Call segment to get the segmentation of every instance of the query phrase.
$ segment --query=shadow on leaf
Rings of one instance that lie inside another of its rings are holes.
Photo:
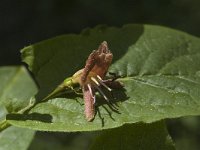
[[[129,96],[128,98],[125,92],[126,91],[125,88],[121,88],[123,89],[116,89],[111,92],[112,93],[107,93],[107,94],[109,97],[109,101],[107,101],[101,97],[98,97],[97,100],[95,107],[96,107],[96,115],[98,115],[101,120],[102,124],[102,127],[104,127],[104,119],[100,111],[100,107],[102,107],[107,113],[114,122],[115,120],[116,119],[112,116],[112,112],[119,114],[121,114],[119,108],[118,110],[119,105],[118,107],[118,102],[122,102],[128,100]],[[107,106],[109,107],[106,107]]]
[[[6,117],[7,120],[18,120],[23,121],[30,120],[39,121],[47,123],[52,123],[52,116],[48,114],[32,113],[30,114],[8,114]]]

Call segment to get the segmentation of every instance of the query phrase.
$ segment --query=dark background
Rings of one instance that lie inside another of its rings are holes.
[[[20,64],[20,55],[19,50],[26,46],[58,35],[70,33],[80,33],[82,29],[89,27],[93,27],[99,24],[106,24],[110,26],[117,26],[119,27],[127,23],[139,23],[163,25],[185,31],[194,35],[200,36],[200,0],[70,0],[17,0],[0,0],[0,53],[0,65],[11,65]]]
[[[70,33],[80,33],[82,29],[89,27],[93,27],[99,24],[103,24],[120,27],[124,24],[131,23],[140,23],[162,25],[178,29],[189,33],[196,36],[200,36],[200,0],[70,0],[13,0],[0,0],[0,66],[9,65],[16,65],[21,64],[19,50],[26,46],[58,35]],[[196,117],[190,118],[172,120],[168,121],[168,128],[172,136],[175,140],[179,149],[200,149],[200,119]]]

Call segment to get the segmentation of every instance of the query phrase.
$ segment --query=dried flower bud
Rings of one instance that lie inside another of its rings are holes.
[[[104,78],[112,61],[113,55],[110,51],[109,49],[106,41],[105,41],[100,44],[100,45],[98,49],[93,51],[89,56],[86,62],[86,64],[84,68],[76,72],[70,79],[68,78],[59,86],[48,96],[45,98],[47,99],[53,95],[68,87],[72,87],[75,84],[79,83],[82,89],[85,107],[85,114],[87,121],[91,121],[94,119],[95,113],[95,106],[94,108],[95,100],[95,92],[97,91],[102,95],[104,99],[108,101],[108,99],[101,88],[103,87],[107,89],[107,90],[111,92],[112,90],[112,83],[116,85],[120,85],[121,84],[116,81],[110,80],[104,80]]]

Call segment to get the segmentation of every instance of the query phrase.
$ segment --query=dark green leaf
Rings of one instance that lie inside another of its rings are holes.
[[[77,132],[72,133],[54,132],[37,132],[35,137],[29,148],[29,150],[68,150],[88,150],[89,145],[91,145],[91,143],[96,136],[95,135],[93,132],[81,132],[83,133]]]
[[[190,117],[184,117],[176,119],[171,120],[171,119],[167,121],[169,132],[171,136],[172,137],[175,144],[177,150],[199,150],[200,146],[199,140],[200,130],[200,116],[196,117],[198,116],[193,117],[189,116]]]
[[[175,150],[175,148],[163,122],[155,122],[157,123],[147,124],[137,124],[133,125],[133,124],[129,125],[125,125],[116,129],[110,129],[102,132],[101,134],[96,140],[91,147],[91,150],[134,150],[132,149],[141,150]]]

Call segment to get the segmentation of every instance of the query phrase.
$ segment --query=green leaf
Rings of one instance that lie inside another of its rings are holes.
[[[15,127],[11,126],[13,127],[10,127],[1,132],[0,133],[0,150],[26,150],[28,147],[30,143],[33,138],[34,134],[34,131],[32,130],[26,129]]]
[[[166,129],[164,122],[155,122],[157,123],[147,124],[138,124],[132,125],[134,124],[125,125],[116,129],[112,129],[103,131],[93,144],[90,149],[93,150],[112,150],[110,149],[117,150],[131,150],[135,149],[142,150],[153,150],[157,149],[162,150],[175,150],[174,144],[173,143]]]
[[[28,105],[29,105],[29,101],[30,97],[35,95],[37,92],[37,88],[31,77],[29,75],[27,71],[24,67],[1,67],[0,70],[0,84],[1,82],[0,91],[0,106],[2,106],[6,107],[7,111],[10,112],[17,112],[22,109]]]
[[[13,127],[9,127],[9,125],[5,119],[6,118],[6,114],[11,113],[16,113],[20,111],[29,105],[29,101],[30,97],[37,93],[37,88],[35,84],[24,67],[0,67],[0,84],[1,82],[0,89],[0,150],[26,150],[28,147],[34,135],[34,131],[32,130],[21,128]]]
[[[6,120],[6,114],[11,113],[18,113],[22,111],[25,108],[29,106],[31,101],[30,97],[36,94],[37,92],[37,88],[31,77],[29,75],[26,69],[22,66],[20,67],[1,67],[0,70],[0,80],[1,84],[0,89],[0,131],[9,126],[7,121]]]
[[[121,126],[126,123],[133,123],[142,122],[149,123],[167,118],[173,118],[192,115],[200,115],[200,39],[185,33],[171,29],[158,26],[144,25],[128,25],[119,28],[100,26],[93,29],[88,29],[84,31],[79,35],[72,34],[61,36],[48,40],[26,47],[22,51],[22,55],[23,61],[27,63],[35,75],[40,86],[40,90],[36,100],[40,100],[46,96],[60,83],[67,77],[71,76],[78,70],[84,67],[86,59],[93,49],[96,49],[101,42],[105,40],[108,42],[110,49],[113,53],[114,59],[109,71],[121,76],[120,81],[124,83],[124,90],[115,91],[113,96],[117,99],[113,101],[115,105],[110,107],[106,104],[103,104],[98,107],[98,111],[93,122],[87,122],[84,117],[84,109],[82,97],[75,95],[67,95],[63,98],[55,98],[43,103],[39,104],[30,111],[29,114],[21,115],[9,115],[8,119],[11,124],[22,127],[27,127],[32,129],[52,131],[85,131],[98,130],[117,127]]]

